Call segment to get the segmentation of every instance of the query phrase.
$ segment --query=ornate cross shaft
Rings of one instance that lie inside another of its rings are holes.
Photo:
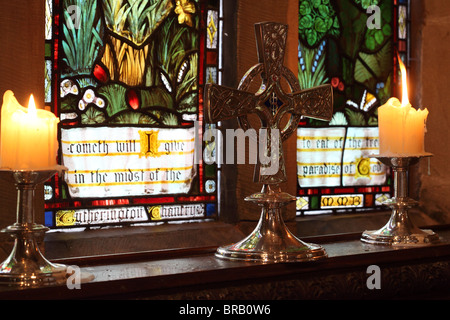
[[[297,78],[288,68],[283,65],[287,35],[287,25],[269,22],[255,24],[255,29],[259,63],[249,69],[242,79],[237,89],[229,88],[214,84],[207,84],[205,88],[205,99],[206,121],[212,123],[236,117],[240,126],[244,131],[251,128],[247,115],[251,113],[256,113],[261,121],[261,128],[265,128],[269,131],[275,129],[279,130],[280,141],[277,157],[279,164],[277,173],[268,176],[262,172],[263,167],[258,163],[255,169],[255,182],[260,182],[264,184],[276,184],[286,181],[285,167],[282,152],[282,142],[288,138],[297,128],[299,122],[302,117],[308,117],[327,121],[331,120],[333,96],[331,86],[327,84],[314,88],[301,91]],[[247,91],[253,81],[259,74],[262,82],[258,91],[254,93]],[[291,92],[286,93],[283,89],[281,81],[284,77]],[[286,114],[290,114],[289,121],[281,128],[283,119]],[[270,134],[267,134],[267,150],[270,150]]]

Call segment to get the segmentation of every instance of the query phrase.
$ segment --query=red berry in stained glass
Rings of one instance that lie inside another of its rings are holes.
[[[96,79],[100,82],[104,83],[109,80],[107,79],[109,78],[107,73],[105,69],[100,65],[96,64],[94,68],[93,74]]]
[[[137,94],[135,90],[133,89],[129,89],[126,96],[129,105],[130,105],[131,108],[135,110],[139,108],[139,99]]]
[[[333,77],[331,81],[331,85],[335,88],[339,85],[339,78],[337,77]]]

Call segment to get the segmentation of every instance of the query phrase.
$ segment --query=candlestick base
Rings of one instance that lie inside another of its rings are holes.
[[[407,180],[407,173],[410,165],[417,163],[423,157],[433,156],[428,153],[410,156],[393,156],[379,155],[371,156],[376,158],[384,164],[392,168],[394,176],[394,197],[388,200],[383,203],[392,209],[391,217],[385,226],[378,230],[368,231],[362,232],[361,241],[365,243],[380,245],[390,245],[413,246],[434,244],[439,242],[439,236],[431,230],[423,230],[415,226],[408,215],[408,210],[418,204],[418,202],[408,197]]]
[[[18,287],[38,287],[65,283],[68,277],[67,272],[67,266],[62,264],[52,263],[46,259],[39,249],[38,240],[44,238],[44,235],[48,228],[42,225],[34,223],[35,203],[35,191],[37,185],[45,182],[58,172],[64,170],[63,166],[58,166],[52,169],[28,171],[16,170],[0,170],[2,173],[6,173],[12,176],[14,180],[18,195],[17,204],[17,222],[1,231],[9,234],[15,239],[13,248],[8,258],[0,264],[0,284]],[[92,278],[84,273],[80,279],[86,280]]]
[[[263,207],[260,219],[254,231],[244,239],[234,244],[218,248],[216,252],[216,257],[233,260],[251,261],[263,263],[292,262],[312,261],[328,257],[325,249],[318,245],[306,243],[298,239],[289,231],[284,222],[281,215],[281,208],[290,202],[295,201],[295,197],[278,190],[272,190],[270,186],[264,186],[261,193],[256,193],[244,199],[253,202]]]
[[[34,287],[47,285],[64,283],[66,280],[67,266],[60,264],[55,264],[48,261],[42,254],[38,246],[37,238],[42,238],[47,229],[40,225],[35,224],[31,225],[23,225],[15,224],[1,231],[7,233],[15,238],[14,246],[9,256],[0,266],[0,284],[22,287]]]

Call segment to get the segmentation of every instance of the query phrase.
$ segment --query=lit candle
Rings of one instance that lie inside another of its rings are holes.
[[[426,120],[429,112],[426,108],[417,110],[410,105],[408,97],[406,69],[400,58],[399,59],[400,66],[402,77],[402,99],[401,103],[397,98],[391,98],[382,106],[378,108],[379,137],[380,141],[379,151],[381,155],[390,156],[401,156],[422,155],[425,153],[424,146],[424,137],[426,130]]]
[[[19,170],[40,170],[53,168],[57,166],[56,158],[58,145],[57,136],[57,126],[59,119],[51,112],[41,109],[36,109],[33,96],[31,94],[28,109],[19,104],[12,91],[8,90],[4,95],[1,113],[1,134],[0,157],[0,167],[4,169]]]

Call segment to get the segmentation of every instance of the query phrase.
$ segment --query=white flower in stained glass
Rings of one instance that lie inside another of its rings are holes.
[[[86,107],[86,103],[82,100],[80,100],[78,104],[78,106],[79,110],[84,111]]]
[[[93,102],[95,98],[95,94],[93,90],[91,89],[89,89],[85,91],[83,98],[83,100],[87,103]]]
[[[182,119],[186,121],[193,121],[197,120],[197,114],[188,114],[184,113],[183,115],[182,113]]]
[[[96,97],[94,102],[95,102],[96,105],[101,108],[104,108],[105,104],[104,100],[102,98]]]
[[[66,95],[71,94],[77,95],[78,93],[78,87],[72,80],[66,79],[62,81],[60,87],[60,95],[61,97],[65,97]]]

